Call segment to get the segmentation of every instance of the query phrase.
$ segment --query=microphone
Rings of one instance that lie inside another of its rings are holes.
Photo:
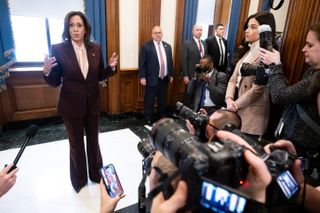
[[[34,125],[30,125],[27,129],[25,134],[26,138],[23,145],[20,149],[16,157],[13,162],[13,166],[11,168],[8,172],[9,173],[16,168],[16,166],[25,148],[31,139],[32,138],[35,136],[39,128],[38,126],[33,124]]]
[[[266,49],[270,51],[273,51],[272,38],[272,30],[270,26],[271,25],[269,25],[264,24],[259,26],[260,42],[260,47]]]

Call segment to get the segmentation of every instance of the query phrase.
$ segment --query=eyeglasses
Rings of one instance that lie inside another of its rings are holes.
[[[153,34],[162,34],[162,32],[153,32]]]

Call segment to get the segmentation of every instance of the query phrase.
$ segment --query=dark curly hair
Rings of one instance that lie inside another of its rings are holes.
[[[91,45],[90,36],[91,38],[91,27],[89,22],[85,14],[80,11],[70,11],[66,16],[64,20],[64,30],[62,34],[62,37],[63,41],[71,41],[71,37],[69,31],[70,19],[74,16],[79,16],[82,20],[84,24],[85,28],[84,42],[85,46],[87,46]]]

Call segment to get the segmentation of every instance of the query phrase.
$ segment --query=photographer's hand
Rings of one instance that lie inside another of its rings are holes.
[[[190,134],[195,135],[195,130],[193,126],[189,120],[187,118],[186,123],[186,125]]]
[[[187,85],[188,85],[190,81],[188,76],[184,76],[183,79],[184,84]]]
[[[9,173],[8,172],[11,168],[14,165],[12,164],[11,164],[7,166],[0,171],[0,197],[1,197],[11,189],[16,182],[16,173],[18,172],[18,168],[17,168],[13,170]]]
[[[184,181],[180,180],[177,188],[173,195],[167,200],[165,200],[162,192],[160,193],[153,199],[151,209],[151,213],[174,213],[181,208],[186,204],[187,196],[188,192],[187,185]]]
[[[266,188],[270,183],[272,178],[270,173],[265,163],[261,158],[254,154],[255,150],[245,141],[240,137],[230,132],[224,131],[218,131],[217,134],[218,138],[222,140],[230,140],[240,145],[244,146],[249,149],[244,152],[244,156],[249,166],[249,169],[246,180],[240,190],[248,194],[255,200],[262,203],[265,203],[266,197]]]
[[[115,209],[117,204],[121,199],[125,197],[125,194],[119,195],[113,198],[109,196],[109,195],[106,190],[105,185],[104,186],[102,179],[100,182],[100,213],[110,213],[114,212],[114,208]]]
[[[247,150],[244,153],[244,155],[245,159],[249,165],[249,169],[245,183],[240,187],[240,190],[248,194],[255,200],[261,203],[265,203],[266,201],[266,189],[267,187],[270,183],[272,179],[271,175],[266,165],[262,159],[251,152],[252,151]]]
[[[146,79],[145,78],[141,78],[140,80],[140,84],[143,86],[146,86]]]
[[[260,61],[264,63],[262,64],[269,65],[273,63],[277,65],[277,64],[281,64],[280,54],[277,50],[273,49],[273,52],[267,50],[263,48],[260,48]]]

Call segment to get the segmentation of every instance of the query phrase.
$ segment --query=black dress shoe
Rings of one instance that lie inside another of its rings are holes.
[[[73,186],[73,187],[76,192],[76,193],[80,193],[78,192],[87,184],[85,184],[81,186]]]
[[[78,192],[83,188],[81,187],[74,187],[74,191],[75,189],[76,193],[80,193]]]
[[[100,177],[98,178],[90,178],[91,181],[96,183],[100,183],[101,178]]]

